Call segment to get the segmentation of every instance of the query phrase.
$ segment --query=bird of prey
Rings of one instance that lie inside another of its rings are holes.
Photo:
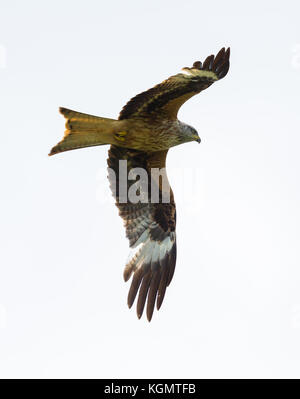
[[[176,209],[172,190],[164,188],[162,182],[166,178],[165,167],[167,153],[170,147],[192,141],[201,142],[196,129],[177,120],[177,113],[183,103],[225,76],[229,69],[230,49],[222,48],[216,56],[212,55],[208,56],[203,63],[196,61],[192,67],[184,67],[182,71],[150,89],[135,96],[122,109],[117,120],[89,115],[60,107],[60,111],[66,119],[66,130],[63,140],[53,147],[49,155],[79,148],[109,144],[108,162],[110,184],[120,215],[123,219],[130,245],[135,250],[134,254],[125,266],[124,275],[125,282],[133,275],[128,297],[128,307],[132,306],[137,295],[137,316],[141,317],[147,300],[146,310],[147,320],[151,320],[155,305],[159,309],[163,301],[166,289],[173,277],[176,260]],[[131,199],[129,195],[121,198],[124,193],[128,194],[133,183],[130,171],[136,168],[143,169],[149,178],[148,183],[137,190],[142,200],[138,201]],[[158,191],[158,199],[153,201],[150,194],[153,187]],[[163,200],[165,190],[169,190],[168,201]],[[152,175],[153,169],[158,169],[161,173]],[[126,164],[128,173],[123,171],[121,166]]]

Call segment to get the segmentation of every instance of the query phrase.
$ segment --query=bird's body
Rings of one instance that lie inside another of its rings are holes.
[[[159,115],[147,116],[139,116],[128,119],[118,120],[96,117],[86,114],[80,113],[61,107],[60,112],[67,118],[66,127],[66,136],[59,144],[52,149],[50,156],[56,153],[73,149],[76,144],[80,148],[87,147],[92,145],[111,144],[126,148],[152,152],[164,150],[189,141],[200,140],[194,129],[178,120],[167,119]],[[94,140],[93,144],[89,143],[92,138]]]
[[[127,122],[124,128],[124,132],[129,132],[124,135],[124,141],[121,146],[119,142],[118,145],[126,148],[130,148],[143,151],[155,152],[156,151],[166,150],[177,145],[182,144],[185,142],[192,141],[199,138],[192,135],[188,136],[185,132],[188,130],[189,126],[177,120],[170,120],[156,116],[158,117],[146,118],[140,118],[140,117],[119,121],[122,123]],[[143,133],[141,136],[141,130]]]
[[[110,184],[120,215],[123,219],[130,245],[136,251],[125,267],[124,276],[126,282],[133,273],[132,281],[128,297],[128,304],[131,308],[138,291],[137,312],[139,318],[142,314],[147,299],[147,319],[151,320],[155,304],[160,308],[167,287],[172,280],[176,261],[176,210],[173,194],[167,179],[165,169],[166,156],[169,148],[190,141],[201,142],[198,134],[194,128],[177,120],[177,114],[180,106],[191,97],[225,76],[229,68],[229,50],[222,49],[216,56],[208,56],[203,64],[197,60],[191,68],[183,68],[183,72],[173,76],[149,90],[138,95],[129,101],[122,110],[117,120],[93,116],[63,108],[59,109],[66,119],[66,130],[63,140],[53,147],[49,155],[78,148],[110,144],[108,163]],[[137,173],[141,174],[141,170],[145,172],[143,180],[136,189],[132,176]],[[125,162],[127,170],[124,174]]]

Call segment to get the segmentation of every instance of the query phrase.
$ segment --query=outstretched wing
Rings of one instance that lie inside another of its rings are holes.
[[[139,94],[130,100],[124,107],[119,115],[119,119],[125,119],[142,115],[155,113],[159,113],[171,119],[176,119],[178,111],[183,103],[196,94],[207,88],[213,83],[226,75],[229,69],[229,65],[230,47],[226,51],[223,47],[216,56],[211,55],[207,57],[203,64],[199,61],[196,61],[191,68],[186,67],[182,69],[183,72],[170,77],[166,80],[152,88],[144,92]]]
[[[158,310],[163,302],[166,289],[172,279],[176,261],[176,237],[175,233],[176,217],[175,204],[172,191],[166,179],[165,170],[165,163],[167,151],[163,151],[148,153],[114,146],[110,146],[108,162],[108,168],[110,184],[120,215],[123,219],[130,246],[136,251],[126,265],[124,272],[124,278],[126,282],[133,275],[128,297],[128,306],[131,307],[138,293],[137,308],[137,316],[141,318],[147,299],[147,319],[151,320],[154,309],[155,302]],[[140,183],[137,191],[141,201],[137,202],[131,195],[132,185],[137,182],[126,178],[131,177],[132,171],[142,171],[134,168],[142,168],[148,177],[145,185]],[[158,193],[158,202],[151,202],[151,195],[156,189]],[[151,168],[160,168],[161,176],[157,174],[151,176]],[[169,189],[170,199],[167,198]],[[123,162],[127,160],[127,165]]]

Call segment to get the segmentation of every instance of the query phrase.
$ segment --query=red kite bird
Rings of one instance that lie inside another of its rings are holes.
[[[216,56],[212,55],[208,56],[203,64],[199,61],[195,62],[191,68],[185,67],[182,72],[170,77],[161,83],[131,99],[123,108],[117,120],[93,116],[63,108],[59,109],[66,119],[66,130],[63,140],[53,147],[49,155],[80,148],[107,144],[111,144],[108,160],[110,185],[126,229],[126,234],[130,243],[130,247],[135,249],[135,253],[125,267],[124,276],[125,282],[133,275],[128,297],[128,306],[131,307],[138,293],[137,314],[141,318],[147,299],[147,319],[151,320],[155,304],[158,310],[162,303],[166,289],[173,277],[176,260],[176,210],[172,190],[164,188],[162,181],[166,176],[164,170],[168,148],[191,141],[201,142],[197,132],[193,127],[177,120],[177,113],[183,103],[226,75],[229,69],[230,49],[222,48]],[[128,195],[133,183],[127,172],[123,174],[121,165],[125,164],[130,171],[139,168],[145,171],[150,180],[146,184],[139,187],[140,202]],[[158,200],[152,201],[153,186],[158,191]],[[169,201],[163,201],[165,191],[169,191]],[[158,168],[160,172],[154,176],[151,171]],[[122,196],[125,191],[125,201]]]

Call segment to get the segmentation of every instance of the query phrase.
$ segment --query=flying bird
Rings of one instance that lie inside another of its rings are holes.
[[[222,48],[216,56],[212,55],[208,56],[203,63],[196,61],[192,67],[184,67],[182,71],[150,89],[135,96],[122,109],[117,120],[89,115],[64,108],[59,109],[66,120],[66,130],[63,140],[53,147],[49,155],[80,148],[109,144],[108,161],[110,186],[125,227],[130,246],[135,252],[124,268],[124,281],[132,280],[128,296],[128,306],[131,307],[137,297],[137,314],[140,319],[147,301],[146,312],[149,322],[152,317],[155,305],[159,311],[162,304],[166,289],[173,277],[176,261],[176,210],[173,193],[168,184],[163,185],[163,181],[167,181],[165,170],[166,158],[169,149],[174,146],[192,141],[201,142],[196,129],[178,120],[177,115],[179,108],[190,98],[224,77],[229,69],[230,49]],[[149,178],[148,184],[139,186],[138,192],[142,200],[131,199],[129,193],[133,183],[130,172],[136,168],[144,170]],[[158,200],[153,202],[150,194],[154,187],[158,191]],[[126,165],[129,172],[124,174],[120,165]],[[158,169],[161,173],[152,175],[153,169]],[[169,191],[168,201],[164,200],[166,191]]]

